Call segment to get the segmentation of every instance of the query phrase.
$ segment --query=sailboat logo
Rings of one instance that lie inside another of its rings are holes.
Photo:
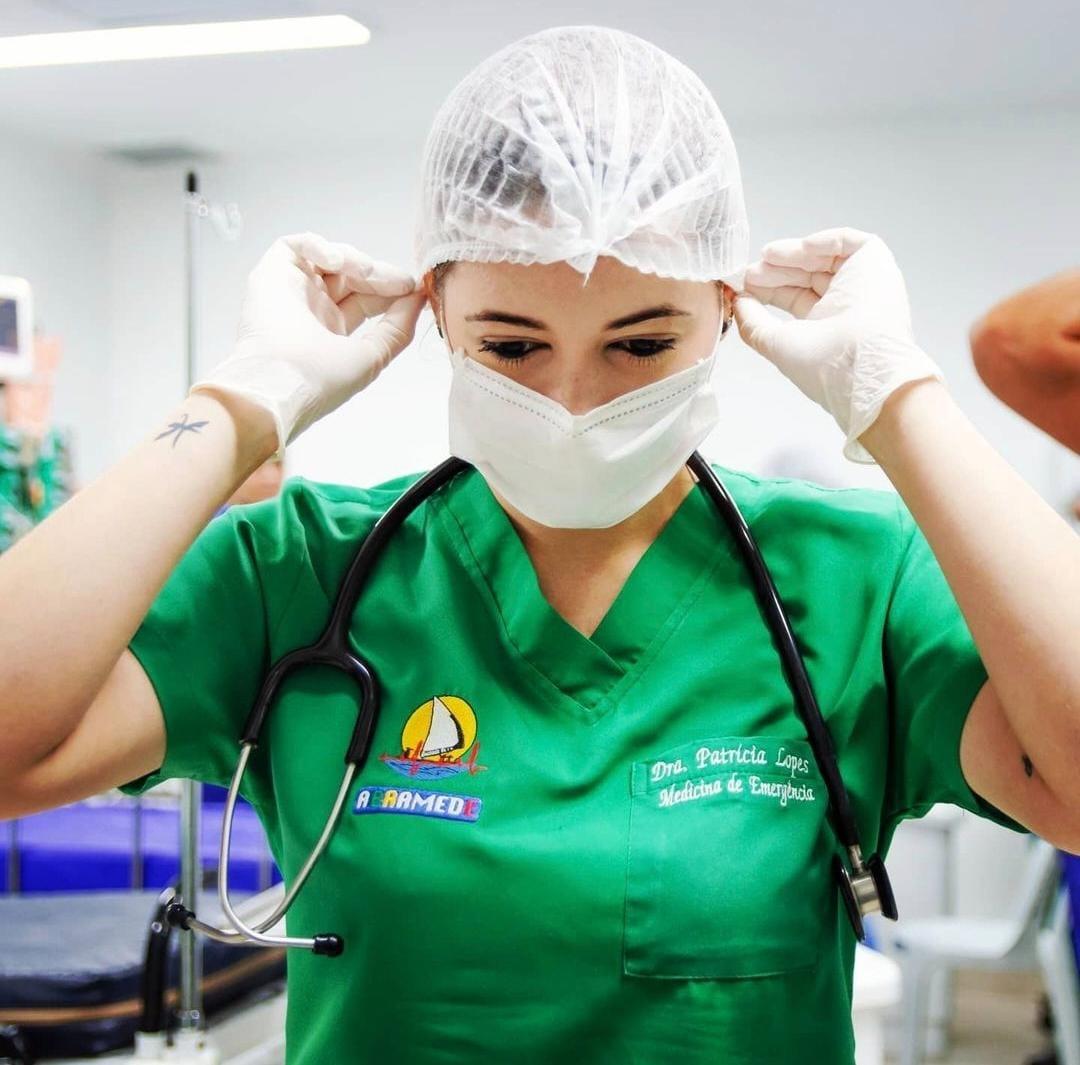
[[[464,773],[474,774],[487,768],[476,762],[480,745],[476,740],[477,727],[475,714],[469,703],[456,695],[435,696],[418,706],[409,717],[402,731],[402,753],[397,756],[382,754],[380,760],[400,774],[414,778],[438,778]]]

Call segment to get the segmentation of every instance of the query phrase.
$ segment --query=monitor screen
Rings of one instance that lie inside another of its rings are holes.
[[[0,296],[0,356],[16,356],[20,354],[18,327],[17,301],[9,297]]]

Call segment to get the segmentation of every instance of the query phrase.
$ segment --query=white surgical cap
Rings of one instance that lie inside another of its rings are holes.
[[[452,90],[436,114],[424,148],[415,254],[419,276],[443,260],[530,263],[565,260],[588,277],[599,255],[610,255],[639,271],[688,280],[727,280],[740,289],[748,251],[748,230],[737,156],[726,122],[710,92],[694,72],[666,52],[636,35],[606,27],[584,25],[552,27],[511,42],[479,64]]]

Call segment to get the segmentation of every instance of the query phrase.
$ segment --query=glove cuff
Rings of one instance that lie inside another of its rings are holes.
[[[263,407],[273,416],[277,432],[278,446],[273,457],[279,461],[284,457],[286,447],[303,427],[300,423],[303,416],[313,405],[314,396],[302,375],[287,362],[255,356],[234,356],[226,359],[191,386],[189,393],[220,391],[243,397]]]
[[[859,340],[856,350],[852,372],[853,382],[850,407],[845,431],[844,458],[862,464],[875,464],[876,460],[857,438],[875,422],[889,396],[904,384],[920,379],[933,378],[947,384],[944,373],[935,361],[914,342],[888,335],[874,335]]]

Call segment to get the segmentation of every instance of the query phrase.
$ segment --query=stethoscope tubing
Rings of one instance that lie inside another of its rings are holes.
[[[273,663],[242,729],[240,757],[226,798],[219,854],[219,903],[234,929],[231,933],[202,921],[177,899],[167,909],[170,922],[228,944],[255,942],[267,946],[296,946],[332,956],[342,952],[342,938],[329,932],[312,937],[272,936],[267,931],[285,915],[330,842],[357,771],[366,763],[379,714],[381,688],[372,666],[353,652],[349,644],[350,627],[362,590],[378,557],[396,531],[416,508],[471,464],[452,456],[413,483],[377,520],[350,562],[323,632],[313,644],[291,651]],[[279,689],[291,672],[309,665],[330,666],[350,676],[360,692],[357,719],[345,756],[345,772],[323,830],[292,884],[271,914],[254,924],[245,923],[230,902],[228,873],[234,812],[244,774]],[[697,450],[686,463],[724,521],[749,572],[759,606],[765,618],[829,797],[827,814],[854,870],[854,879],[835,855],[834,866],[855,931],[862,938],[861,912],[870,912],[878,895],[887,899],[883,911],[895,918],[895,907],[882,861],[876,854],[864,864],[851,802],[838,768],[834,745],[822,715],[799,648],[777,590],[751,531],[733,498]]]
[[[695,450],[687,464],[725,522],[751,576],[760,609],[764,613],[789,684],[808,734],[808,739],[829,795],[829,810],[838,839],[848,849],[858,846],[858,834],[848,794],[839,772],[834,745],[824,720],[805,666],[805,662],[772,577],[745,519],[725,487],[705,460]]]

